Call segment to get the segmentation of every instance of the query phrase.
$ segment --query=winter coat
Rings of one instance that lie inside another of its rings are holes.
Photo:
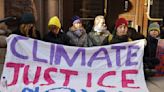
[[[157,58],[156,57],[156,53],[158,41],[159,40],[150,36],[148,36],[146,40],[147,40],[147,44],[145,48],[144,55],[144,60],[145,68],[154,69],[156,65],[160,64],[159,63],[159,59]]]
[[[68,41],[69,43],[67,35],[63,32],[62,31],[58,31],[60,32],[56,35],[52,32],[51,31],[45,36],[44,36],[43,40],[49,42],[59,44],[68,45],[69,44]]]
[[[129,27],[128,30],[128,35],[133,41],[136,40],[145,39],[144,35],[138,32],[137,32],[135,28]]]
[[[108,40],[109,44],[112,44],[124,42],[129,42],[133,40],[127,36],[129,35],[120,36],[114,35],[110,34],[112,35],[109,35]]]
[[[159,40],[150,36],[149,36],[145,39],[147,40],[147,44],[144,50],[144,55],[143,59],[144,69],[145,78],[146,80],[150,77],[154,76],[156,74],[155,67],[156,66],[160,63],[159,59],[157,58],[156,57],[156,53],[158,41]]]
[[[68,30],[67,35],[69,38],[69,44],[73,46],[86,47],[88,46],[87,35],[86,31],[83,27],[79,29],[76,29],[76,28],[72,26],[73,27],[69,28],[69,32]]]
[[[91,42],[92,46],[97,46],[108,45],[108,37],[110,33],[108,30],[105,30],[99,33],[99,32],[94,31],[94,29],[91,29],[93,30],[89,33],[88,37]]]
[[[39,31],[35,30],[36,34],[36,37],[33,37],[32,32],[30,30],[28,34],[30,36],[26,36],[24,33],[23,35],[19,29],[16,30],[11,33],[15,34],[28,37],[36,39],[40,39],[38,40],[42,39],[40,38],[40,34]]]

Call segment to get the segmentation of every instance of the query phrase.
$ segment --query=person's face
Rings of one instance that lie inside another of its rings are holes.
[[[52,31],[56,36],[59,32],[59,28],[57,26],[53,25],[51,26],[50,27],[50,31]]]
[[[106,28],[105,19],[100,19],[98,25],[97,23],[97,27],[101,29],[105,29]]]
[[[82,27],[82,23],[80,22],[76,22],[78,23],[74,23],[73,26],[78,29]]]
[[[152,30],[149,32],[150,36],[154,37],[155,38],[159,35],[159,31],[154,29],[155,30]]]
[[[128,28],[125,24],[121,24],[123,25],[118,26],[116,30],[117,30],[116,33],[119,37],[120,36],[127,35]]]

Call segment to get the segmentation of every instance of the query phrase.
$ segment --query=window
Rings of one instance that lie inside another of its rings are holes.
[[[104,15],[104,9],[106,8],[105,6],[105,2],[107,2],[107,0],[63,0],[63,26],[64,30],[66,30],[72,25],[71,22],[71,18],[75,15],[77,15],[81,17],[83,21],[84,26],[87,25],[87,28],[89,24],[90,26],[90,27],[85,29],[90,30],[93,24],[93,22],[94,18],[98,15]]]
[[[104,15],[104,0],[74,0],[74,6],[73,4],[74,8],[73,7],[74,11],[74,14],[76,14],[82,17],[83,18],[93,18],[98,15]]]
[[[150,17],[153,18],[163,18],[164,16],[164,6],[163,8],[164,4],[164,0],[150,0]]]

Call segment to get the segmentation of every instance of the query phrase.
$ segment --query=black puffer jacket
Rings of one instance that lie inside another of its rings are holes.
[[[148,36],[147,39],[147,46],[145,47],[144,56],[144,64],[146,65],[145,68],[154,69],[155,66],[159,64],[159,60],[160,59],[156,58],[156,53],[158,41],[159,40],[150,36]]]
[[[35,30],[36,34],[36,37],[33,36],[33,33],[31,29],[28,33],[28,36],[22,33],[21,32],[18,28],[17,30],[13,31],[13,34],[22,35],[20,36],[30,37],[31,38],[40,40],[41,38],[40,39],[40,35],[39,31]]]
[[[60,31],[58,34],[58,35],[53,34],[55,33],[50,32],[45,36],[44,36],[43,40],[49,42],[58,44],[69,45],[69,42],[68,37],[65,33]]]
[[[128,42],[132,40],[126,35],[122,36],[119,36],[115,35],[114,37],[113,35],[112,41],[111,39],[110,44],[120,43],[123,42]]]
[[[146,80],[150,77],[154,76],[156,72],[155,67],[156,66],[160,63],[159,59],[157,58],[156,57],[156,53],[158,41],[159,40],[150,36],[148,36],[147,39],[147,46],[145,48],[143,61],[144,65],[144,69],[145,77]]]

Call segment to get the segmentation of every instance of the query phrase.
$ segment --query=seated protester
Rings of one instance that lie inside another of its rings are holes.
[[[158,58],[156,58],[156,53],[158,41],[160,32],[160,27],[158,23],[154,22],[155,23],[151,23],[149,26],[148,31],[148,37],[146,38],[147,42],[147,44],[145,48],[144,55],[144,60],[143,58],[144,64],[145,76],[146,80],[147,78],[154,75],[154,70],[155,66],[159,64],[159,62],[160,62]]]
[[[36,39],[40,39],[40,35],[39,31],[36,30],[35,23],[35,19],[32,13],[26,13],[22,15],[19,22],[19,26],[18,26],[17,30],[13,31],[13,34],[16,34],[24,36],[29,37]]]
[[[74,16],[72,19],[72,26],[70,27],[68,33],[67,31],[67,35],[69,38],[69,44],[73,46],[87,47],[88,45],[87,39],[87,35],[86,31],[83,26],[82,23],[82,22],[79,16]]]
[[[117,19],[117,20],[115,24],[115,30],[113,31],[113,35],[109,35],[108,40],[110,45],[111,44],[118,43],[132,41],[130,37],[129,38],[127,33],[128,29],[128,21],[124,18],[121,18]]]
[[[97,15],[94,21],[94,25],[92,30],[90,31],[92,32],[89,32],[88,38],[91,42],[92,46],[98,46],[107,45],[108,43],[108,36],[110,33],[107,29],[105,22],[104,16],[100,15],[98,17]]]
[[[129,27],[128,28],[128,35],[132,40],[136,40],[145,39],[144,35],[140,34],[142,33],[137,32],[135,28]]]
[[[61,30],[61,24],[59,18],[56,16],[52,17],[51,17],[48,24],[48,30],[49,30],[48,34],[44,36],[43,40],[49,42],[53,43],[60,44],[68,45],[68,41],[69,43],[67,35]]]

